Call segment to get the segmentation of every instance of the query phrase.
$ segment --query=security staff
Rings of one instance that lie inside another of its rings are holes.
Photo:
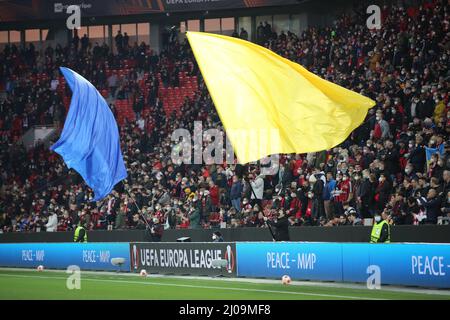
[[[75,230],[74,237],[74,242],[82,242],[87,243],[87,232],[85,226],[85,224],[79,224]]]
[[[388,216],[384,211],[381,215],[377,214],[375,216],[375,222],[372,229],[370,241],[372,243],[390,243],[390,225],[387,220],[388,220]]]

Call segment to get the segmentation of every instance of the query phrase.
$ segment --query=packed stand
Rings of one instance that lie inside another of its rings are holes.
[[[171,153],[175,144],[170,135],[179,127],[194,133],[194,121],[202,121],[203,128],[223,128],[186,41],[180,43],[172,33],[167,35],[162,52],[156,55],[146,44],[130,46],[124,36],[118,34],[115,39],[118,52],[113,54],[107,46],[91,45],[88,40],[77,39],[67,48],[47,49],[43,56],[23,49],[7,49],[0,56],[2,79],[8,79],[8,97],[2,108],[0,130],[3,134],[0,149],[2,194],[0,204],[0,226],[3,231],[67,231],[83,220],[90,229],[144,229],[150,224],[159,236],[164,228],[265,227],[264,216],[270,217],[281,211],[289,217],[290,224],[296,226],[320,225],[325,226],[359,225],[376,213],[385,213],[391,224],[434,224],[450,214],[450,176],[448,154],[449,140],[448,62],[449,57],[448,8],[438,2],[415,8],[383,8],[383,29],[368,30],[358,7],[354,16],[343,16],[329,28],[310,28],[298,36],[289,32],[276,34],[267,22],[257,27],[257,42],[290,59],[328,80],[372,98],[378,103],[369,112],[365,121],[345,142],[331,150],[307,154],[281,155],[278,174],[265,176],[260,174],[259,166],[228,163],[221,165],[192,165],[172,163]],[[60,121],[64,119],[61,103],[71,92],[65,91],[52,96],[51,78],[59,77],[57,69],[61,65],[67,65],[91,80],[99,90],[107,90],[107,96],[116,115],[115,99],[132,99],[136,120],[120,124],[122,149],[129,175],[127,180],[102,202],[91,203],[92,192],[75,172],[68,171],[59,156],[40,146],[27,152],[12,138],[23,133],[26,127],[12,129],[13,117],[30,117],[28,126],[48,121]],[[165,115],[160,98],[160,88],[179,85],[179,72],[186,72],[199,79],[197,94],[185,99],[181,107],[181,117],[175,113]],[[35,85],[22,82],[32,73],[44,72],[54,76]],[[123,67],[125,60],[134,62],[127,74],[113,72]],[[244,29],[232,35],[246,39],[248,35]],[[148,89],[146,95],[139,83],[142,79]],[[23,75],[21,80],[11,80],[18,74]],[[432,153],[427,162],[426,147]]]

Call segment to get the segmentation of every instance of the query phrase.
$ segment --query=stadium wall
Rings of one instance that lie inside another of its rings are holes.
[[[111,258],[125,258],[125,263],[121,266],[121,270],[126,271],[130,271],[129,247],[129,243],[112,243],[107,243],[18,243],[0,244],[0,267],[34,268],[42,264],[45,268],[56,269],[65,269],[72,265],[76,265],[82,270],[115,271],[120,268],[111,264]]]
[[[290,227],[290,236],[292,241],[344,242],[368,242],[371,229],[371,227],[357,226],[344,226],[340,227]],[[175,242],[178,238],[185,237],[190,237],[191,241],[200,242],[207,242],[211,241],[212,232],[218,230],[222,233],[224,240],[236,242],[243,241],[272,241],[271,234],[267,228],[232,228],[228,229],[211,229],[205,230],[201,229],[165,230],[162,239],[163,242]],[[425,225],[421,226],[391,226],[392,242],[415,242],[438,243],[450,243],[450,225]],[[69,242],[73,241],[73,232],[38,232],[36,233],[8,233],[0,234],[0,243],[47,242]],[[104,231],[88,232],[88,238],[89,242],[142,242],[151,241],[151,238],[147,232],[142,230],[126,230]]]
[[[378,284],[443,288],[450,288],[450,244],[376,244],[336,243],[246,243],[236,243],[237,259],[237,273],[239,277],[257,277],[280,278],[284,275],[289,275],[292,279],[345,282],[362,282],[374,286]]]
[[[431,244],[409,243],[387,244],[350,243],[294,242],[182,243],[178,242],[166,243],[113,243],[28,243],[0,244],[0,267],[34,268],[41,264],[48,269],[64,269],[72,265],[79,266],[81,270],[101,270],[112,271],[120,268],[111,264],[111,258],[125,258],[121,271],[137,272],[145,268],[148,273],[161,273],[165,274],[271,278],[279,279],[284,275],[288,275],[293,279],[302,280],[368,283],[374,286],[379,284],[444,288],[450,288],[450,244]]]

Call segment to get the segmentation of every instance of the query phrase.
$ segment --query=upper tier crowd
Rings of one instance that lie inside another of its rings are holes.
[[[171,159],[171,133],[179,127],[193,132],[194,121],[202,121],[203,128],[223,128],[188,44],[182,35],[173,32],[165,37],[161,52],[157,53],[144,43],[129,44],[128,35],[115,35],[115,51],[104,44],[93,43],[86,37],[75,37],[69,46],[37,50],[32,46],[6,46],[0,54],[0,73],[6,97],[0,104],[0,228],[3,232],[22,231],[67,231],[82,222],[90,229],[145,229],[148,223],[159,233],[164,228],[265,227],[264,216],[270,217],[281,211],[288,216],[291,225],[301,226],[314,225],[333,226],[362,224],[365,219],[384,212],[391,224],[436,224],[444,217],[450,217],[449,124],[448,70],[450,49],[448,8],[442,0],[416,7],[385,7],[382,12],[383,20],[381,30],[368,30],[364,12],[355,7],[355,14],[342,16],[330,27],[310,28],[298,35],[291,32],[275,32],[268,22],[260,24],[256,31],[256,42],[301,65],[323,78],[369,97],[376,102],[361,126],[352,133],[344,143],[330,150],[315,153],[280,155],[280,171],[273,175],[262,175],[258,165],[242,165],[231,163],[220,165],[192,165],[173,163]],[[89,202],[94,195],[77,173],[67,169],[61,158],[42,144],[27,151],[19,142],[22,135],[34,125],[56,124],[61,129],[66,113],[64,99],[71,96],[70,89],[58,90],[59,66],[68,66],[88,79],[100,90],[107,90],[109,104],[116,115],[115,99],[130,99],[138,118],[120,126],[121,146],[129,176],[124,184],[118,184],[112,194],[100,202]],[[178,86],[180,71],[198,78],[198,90],[193,98],[186,98],[181,108],[181,115],[164,113],[159,87]],[[242,29],[232,35],[248,39],[248,32]],[[143,78],[149,90],[145,93],[138,84]]]

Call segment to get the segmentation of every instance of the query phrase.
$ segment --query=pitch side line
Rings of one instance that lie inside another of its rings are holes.
[[[152,279],[183,279],[204,280],[213,281],[236,282],[258,284],[280,284],[279,280],[272,279],[250,278],[246,277],[236,278],[221,277],[191,276],[156,274],[149,274],[148,277]],[[297,286],[316,287],[327,288],[348,289],[367,290],[367,287],[361,283],[331,282],[323,282],[309,281],[293,280],[290,286]],[[450,290],[446,289],[417,288],[413,288],[391,285],[386,285],[380,290],[386,292],[431,295],[437,295],[450,296]],[[117,272],[107,271],[98,271],[84,270],[81,272],[85,275],[93,275],[91,276],[105,275],[127,277],[138,277],[137,273],[124,272],[119,274]],[[32,268],[20,268],[0,267],[0,271],[10,271],[14,272],[19,271],[32,272],[36,273],[36,269]],[[45,273],[61,273],[65,272],[65,269],[46,269]]]
[[[232,287],[208,286],[191,285],[183,284],[174,284],[154,282],[146,282],[123,280],[94,279],[91,278],[82,278],[82,281],[106,282],[115,283],[143,284],[146,285],[167,286],[192,288],[225,290],[236,291],[259,292],[266,293],[289,294],[293,295],[314,296],[320,297],[341,298],[347,299],[364,300],[384,300],[386,299],[370,298],[366,298],[351,296],[337,295],[327,294],[294,292],[286,291],[269,290]],[[68,278],[60,277],[52,277],[40,276],[22,275],[0,274],[0,276],[8,277],[25,278],[57,279],[66,280]]]

